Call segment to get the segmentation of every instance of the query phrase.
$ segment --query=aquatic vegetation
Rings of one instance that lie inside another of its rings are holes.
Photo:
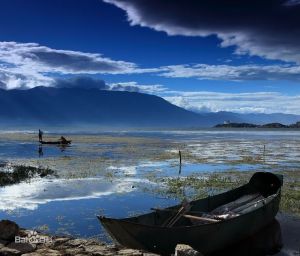
[[[22,165],[18,166],[13,166],[11,167],[11,171],[1,171],[0,169],[0,186],[12,185],[13,184],[19,183],[23,181],[29,180],[33,178],[39,177],[42,178],[50,175],[55,176],[56,172],[48,168],[44,168],[29,166],[25,166]]]
[[[254,172],[249,171],[245,172],[229,171],[230,172],[214,173],[208,173],[202,174],[200,178],[194,175],[183,177],[172,177],[164,178],[158,177],[152,178],[159,186],[144,189],[149,192],[155,193],[180,200],[187,197],[190,200],[198,198],[202,198],[229,190],[241,185],[247,183]],[[290,171],[280,172],[278,171],[274,173],[284,174],[284,180],[281,199],[280,210],[287,213],[295,214],[300,216],[300,171]]]

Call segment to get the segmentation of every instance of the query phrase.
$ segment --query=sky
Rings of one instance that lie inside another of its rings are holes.
[[[300,114],[300,0],[163,0],[42,0],[0,0],[0,89],[27,89],[39,86],[72,87],[95,87],[100,89],[133,91],[154,94],[164,98],[174,104],[198,112],[206,112],[229,111],[241,113],[283,113]]]

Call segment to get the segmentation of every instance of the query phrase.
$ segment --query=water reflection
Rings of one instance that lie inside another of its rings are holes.
[[[114,183],[108,182],[102,178],[69,179],[45,179],[37,178],[30,181],[32,182],[23,182],[9,186],[1,187],[0,191],[2,198],[0,202],[0,210],[15,210],[21,208],[31,210],[37,209],[39,205],[55,201],[79,200],[80,199],[97,198],[108,195],[132,192],[135,186],[132,185],[142,181],[137,179],[124,178]]]
[[[70,145],[66,144],[57,144],[59,145],[54,145],[54,147],[59,149],[61,152],[65,152],[68,147],[70,147]],[[44,153],[43,144],[39,144],[38,149],[38,154],[39,158],[43,157],[44,155]],[[49,146],[52,147],[53,147],[53,145]]]
[[[182,164],[182,159],[181,152],[179,149],[179,176],[181,174]]]
[[[66,147],[70,147],[70,145],[66,144],[60,144],[59,147],[61,152],[63,152],[68,148]]]
[[[209,256],[222,256],[226,255],[237,256],[254,256],[273,255],[279,252],[283,245],[282,240],[282,236],[280,224],[275,218],[272,223],[262,229],[254,235],[242,241],[219,252],[217,252]]]
[[[38,149],[38,153],[39,157],[42,157],[43,155],[43,148],[41,144],[40,144]]]

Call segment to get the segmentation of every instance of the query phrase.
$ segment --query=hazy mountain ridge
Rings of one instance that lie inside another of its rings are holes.
[[[300,120],[300,117],[295,115],[275,114],[240,114],[228,112],[206,113],[195,113],[176,106],[157,96],[135,92],[117,91],[110,91],[95,89],[69,88],[57,88],[38,87],[28,90],[0,90],[0,126],[11,125],[17,126],[24,125],[71,125],[90,124],[102,126],[133,127],[172,127],[177,128],[187,127],[191,128],[204,127],[210,127],[228,120],[232,122],[266,123],[271,122],[280,122],[286,124],[294,123]]]
[[[108,91],[95,89],[67,88],[54,88],[39,87],[29,90],[9,90],[11,91],[0,90],[0,117],[2,121],[14,124],[24,124],[39,123],[52,125],[53,124],[75,124],[86,123],[104,125],[127,126],[143,127],[148,126],[182,126],[201,125],[201,121],[198,114],[185,110],[170,103],[159,97],[146,94],[132,92]]]

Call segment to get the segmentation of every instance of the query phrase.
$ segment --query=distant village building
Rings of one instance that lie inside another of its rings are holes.
[[[224,125],[230,124],[232,122],[230,120],[226,120],[225,122],[224,120]]]

